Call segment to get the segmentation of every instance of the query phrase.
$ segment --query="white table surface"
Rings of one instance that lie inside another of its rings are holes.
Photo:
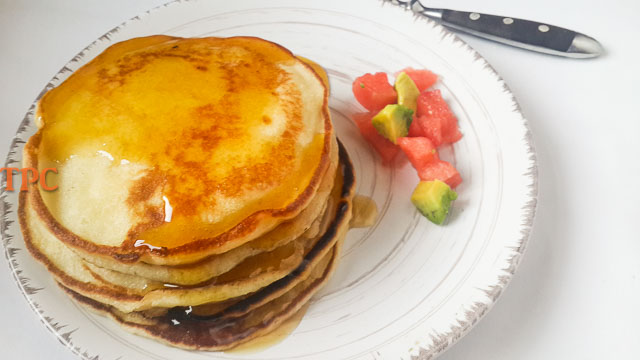
[[[593,60],[569,60],[517,50],[467,36],[462,37],[492,64],[511,87],[529,121],[536,142],[539,170],[539,206],[527,253],[511,284],[493,309],[472,331],[440,358],[449,359],[640,359],[640,232],[635,228],[640,222],[640,23],[640,3],[636,0],[546,0],[526,1],[494,0],[481,3],[470,0],[433,0],[430,5],[536,19],[578,30],[598,38],[607,49],[606,56]],[[15,130],[33,100],[53,75],[78,51],[117,24],[165,1],[97,0],[0,0],[0,155],[4,158]],[[0,359],[74,359],[73,355],[48,332],[26,303],[11,275],[3,256],[0,262]]]

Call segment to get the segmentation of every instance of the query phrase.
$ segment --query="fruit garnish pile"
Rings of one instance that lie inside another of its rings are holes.
[[[396,73],[394,86],[390,84],[386,73],[365,74],[355,79],[352,88],[355,98],[369,112],[357,113],[352,116],[362,135],[375,149],[385,163],[391,163],[402,151],[417,171],[420,181],[413,193],[411,200],[422,214],[436,224],[442,224],[448,214],[452,201],[458,197],[454,190],[463,180],[453,165],[439,158],[437,148],[443,145],[456,143],[462,136],[458,127],[458,121],[439,91],[430,89],[438,80],[437,75],[428,70],[418,70],[407,68]]]

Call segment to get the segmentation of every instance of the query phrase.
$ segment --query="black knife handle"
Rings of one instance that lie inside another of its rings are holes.
[[[570,47],[576,35],[576,32],[563,28],[528,20],[470,12],[466,12],[443,9],[441,14],[441,20],[444,25],[488,39],[526,48],[546,49],[559,52],[566,52]]]

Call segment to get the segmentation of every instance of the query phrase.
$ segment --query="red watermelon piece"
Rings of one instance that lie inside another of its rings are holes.
[[[371,118],[377,114],[374,112],[367,112],[365,113],[357,113],[352,115],[352,118],[358,127],[362,135],[374,148],[379,154],[385,163],[391,162],[397,155],[400,150],[400,148],[379,134],[377,130],[372,126]]]
[[[424,137],[425,135],[418,121],[416,116],[414,114],[412,122],[410,125],[408,133],[408,137]]]
[[[459,130],[457,123],[455,125],[451,125],[447,128],[443,130],[442,135],[443,143],[448,144],[452,144],[458,141],[462,138],[462,134]]]
[[[404,137],[397,140],[398,144],[405,154],[415,169],[421,169],[425,167],[430,163],[439,160],[439,157],[436,148],[428,138],[424,137]]]
[[[446,102],[442,97],[440,90],[435,90],[431,91],[425,91],[420,94],[417,101],[417,113],[419,117],[427,117],[421,123],[423,130],[427,136],[431,135],[422,123],[426,123],[430,127],[432,132],[437,128],[440,133],[441,143],[453,143],[459,140],[462,136],[458,128],[458,121]],[[433,138],[432,141],[437,142]]]
[[[443,139],[441,119],[437,117],[423,116],[418,116],[415,121],[421,130],[421,136],[426,137],[432,142],[434,146],[438,147],[443,143]]]
[[[415,69],[408,67],[398,72],[395,76],[401,72],[405,72],[413,81],[421,92],[429,88],[435,84],[438,80],[438,76],[432,72],[428,70],[424,69]]]
[[[452,188],[456,187],[463,181],[459,173],[454,166],[447,162],[442,160],[438,160],[427,164],[423,168],[417,169],[419,178],[423,181],[427,181],[438,180],[442,181],[446,183]]]
[[[388,80],[386,73],[379,72],[379,73],[372,74],[368,73],[356,78],[352,85],[352,90],[357,101],[369,111],[379,111],[387,105],[396,103],[397,99],[397,94],[395,90]]]

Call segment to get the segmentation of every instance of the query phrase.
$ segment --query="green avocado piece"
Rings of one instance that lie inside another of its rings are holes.
[[[434,223],[439,225],[443,223],[447,215],[450,208],[451,202],[457,198],[457,193],[450,188],[447,184],[439,180],[432,181],[421,181],[417,186],[412,195],[411,200],[412,202],[422,214]]]
[[[417,109],[417,99],[420,93],[419,89],[414,82],[405,72],[401,72],[396,78],[395,82],[394,87],[397,93],[398,104],[402,105],[414,111],[414,114]]]
[[[374,127],[381,135],[396,144],[397,142],[397,138],[407,136],[412,120],[413,110],[398,104],[386,105],[378,114],[376,114],[371,120]]]

